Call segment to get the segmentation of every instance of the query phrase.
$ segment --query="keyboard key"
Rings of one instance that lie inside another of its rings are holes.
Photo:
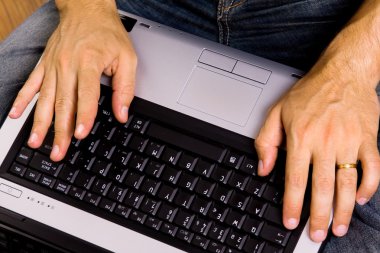
[[[232,173],[231,171],[225,168],[218,166],[213,170],[211,177],[211,178],[218,182],[223,183],[225,184],[228,180],[230,176]]]
[[[244,210],[249,200],[249,197],[246,195],[242,193],[238,192],[234,191],[228,201],[228,205],[232,207],[237,209]]]
[[[283,196],[283,192],[278,189],[277,189],[273,186],[267,186],[262,196],[263,198],[276,204],[281,204]]]
[[[209,248],[207,248],[209,252],[216,253],[223,253],[225,249],[225,248],[222,244],[214,242],[211,242],[208,247]]]
[[[95,153],[96,155],[102,159],[110,160],[117,146],[112,143],[107,141],[101,140],[97,146]]]
[[[131,219],[131,220],[139,223],[142,224],[144,223],[147,216],[147,215],[140,211],[135,210],[131,210],[133,211],[129,214],[129,219]]]
[[[157,193],[159,186],[160,188],[161,182],[149,178],[144,180],[141,186],[141,191],[148,194],[152,196],[155,196]]]
[[[235,173],[232,174],[228,181],[228,185],[230,185],[232,187],[242,190],[244,190],[248,182],[249,178],[248,176],[241,174],[235,172]]]
[[[11,167],[9,171],[13,174],[19,176],[23,177],[27,169],[25,166],[17,164],[18,163],[14,163]]]
[[[206,197],[210,197],[214,189],[216,184],[205,180],[204,179],[200,179],[196,185],[195,190],[197,193]]]
[[[192,231],[203,235],[207,235],[208,232],[212,224],[212,222],[206,220],[201,218],[196,218],[193,223],[191,227],[191,229]]]
[[[125,218],[128,218],[132,210],[132,209],[119,204],[120,205],[117,205],[114,212],[118,215]]]
[[[263,251],[264,245],[265,247],[265,243],[264,241],[257,238],[248,238],[244,246],[244,252],[251,253],[262,253]]]
[[[167,185],[163,185],[158,192],[158,195],[157,195],[161,200],[165,200],[169,202],[172,202],[176,194],[177,190],[177,189]]]
[[[251,179],[248,183],[246,187],[245,186],[245,191],[252,195],[259,197],[261,197],[263,192],[264,192],[265,186],[266,188],[266,183],[261,181],[259,181],[255,179]]]
[[[58,175],[58,179],[59,178],[70,183],[73,183],[76,177],[79,172],[79,170],[77,170],[69,166],[65,165],[64,165],[62,169],[60,171]]]
[[[227,166],[232,168],[239,169],[240,166],[242,162],[243,158],[243,156],[238,154],[239,153],[232,152],[228,152],[226,156],[225,155],[224,164]]]
[[[195,215],[189,212],[183,210],[179,210],[175,217],[174,222],[175,224],[185,228],[188,229],[189,229],[195,216]]]
[[[174,168],[167,166],[166,166],[161,176],[161,179],[167,182],[172,184],[176,184],[180,176],[181,173],[182,172]]]
[[[201,160],[199,160],[196,165],[194,171],[197,174],[204,177],[209,178],[215,166],[214,164]]]
[[[43,173],[54,176],[58,173],[59,164],[52,161],[47,157],[43,155],[36,152],[30,162],[30,167]]]
[[[178,208],[171,206],[167,204],[163,203],[160,208],[158,213],[158,217],[166,221],[171,222],[172,222],[178,210]]]
[[[191,210],[199,214],[206,215],[209,210],[212,203],[211,201],[200,197],[196,197],[192,204],[191,205]]]
[[[259,234],[264,223],[264,221],[262,221],[249,217],[245,220],[245,221],[242,227],[242,228],[244,231],[256,236]]]
[[[27,169],[27,171],[25,173],[24,177],[28,180],[36,182],[38,182],[39,179],[41,175],[42,174],[36,171],[31,169]]]
[[[123,201],[125,196],[127,193],[127,189],[124,188],[116,185],[112,185],[114,186],[111,186],[109,193],[108,191],[108,196],[111,200],[119,202],[121,202]]]
[[[147,198],[145,198],[140,208],[142,211],[153,216],[157,214],[156,213],[161,203],[161,202]]]
[[[84,201],[93,205],[96,206],[99,204],[101,197],[95,194],[89,192],[85,195],[84,200]]]
[[[191,152],[195,154],[203,156],[214,161],[221,162],[226,152],[224,148],[217,146],[201,140],[197,139],[185,134],[166,128],[155,123],[152,123],[147,131],[147,135],[151,137],[156,138],[177,147]]]
[[[198,159],[193,156],[190,155],[185,153],[184,155],[183,153],[179,160],[178,165],[181,169],[187,170],[189,171],[193,171],[194,168],[198,160]]]
[[[44,154],[48,156],[49,156],[53,148],[54,135],[54,131],[51,130],[53,129],[49,129],[48,133],[46,135],[44,140],[42,144],[39,148],[38,150]]]
[[[165,146],[162,144],[156,142],[150,141],[147,146],[145,150],[145,154],[152,157],[159,159],[161,156],[163,152]]]
[[[164,168],[164,165],[158,162],[154,161],[149,161],[147,165],[146,164],[145,173],[149,176],[153,176],[151,177],[159,178]]]
[[[241,250],[247,238],[247,235],[241,233],[233,230],[231,230],[228,235],[226,239],[226,243],[230,246],[238,249]]]
[[[95,157],[94,156],[90,156],[86,154],[82,153],[80,153],[76,162],[74,165],[75,167],[76,168],[80,170],[90,170],[92,165],[95,161]]]
[[[114,166],[115,167],[111,167],[110,171],[108,173],[107,178],[111,180],[116,182],[121,183],[124,181],[126,176],[128,172],[128,170],[119,169],[118,167]]]
[[[174,198],[174,203],[177,205],[185,208],[188,209],[192,203],[194,198],[194,195],[191,194],[183,191],[181,190],[179,190],[176,195],[175,200]]]
[[[258,164],[257,160],[256,160],[246,157],[243,162],[240,168],[241,171],[250,175],[257,175],[257,170]]]
[[[186,189],[190,191],[194,191],[193,190],[198,180],[198,178],[194,176],[187,173],[182,173],[182,176],[181,174],[180,179],[178,185],[181,187]]]
[[[51,188],[52,188],[55,182],[55,179],[51,177],[44,175],[42,175],[39,180],[39,183],[44,186]]]
[[[130,140],[132,136],[133,135],[124,129],[119,129],[117,128],[114,132],[110,140],[114,143],[125,147],[128,145]]]
[[[194,234],[187,230],[183,229],[179,229],[176,234],[176,238],[177,238],[186,242],[190,242],[190,241],[192,238]]]
[[[262,238],[278,245],[285,246],[290,236],[291,232],[291,231],[271,225],[267,223],[265,223],[260,233],[260,237],[262,237]]]
[[[282,225],[282,208],[278,206],[268,205],[268,206],[265,212],[264,217],[266,220],[270,221],[279,225]]]
[[[138,190],[144,178],[144,176],[134,172],[130,172],[127,174],[124,184],[125,182],[125,185],[135,189]]]
[[[169,235],[173,237],[175,236],[178,229],[179,228],[171,224],[165,223],[161,226],[160,231],[163,232],[165,234]]]
[[[217,186],[215,190],[213,191],[212,198],[215,200],[219,201],[223,203],[227,203],[229,200],[233,191],[229,188],[222,186]]]
[[[267,203],[257,199],[253,198],[252,197],[248,204],[245,210],[250,214],[255,216],[262,217],[266,209],[268,204]]]
[[[57,181],[54,187],[52,188],[55,190],[62,193],[67,194],[70,188],[70,185],[68,183],[61,181]]]
[[[148,159],[139,155],[135,154],[133,154],[130,159],[128,167],[135,170],[142,172],[144,170],[146,165],[148,161]]]
[[[99,195],[106,196],[110,187],[111,187],[111,182],[110,182],[106,180],[100,179],[96,179],[92,188],[92,189],[94,193]]]
[[[32,158],[34,153],[31,149],[24,147],[22,147],[20,151],[17,155],[16,160],[17,162],[24,165],[28,165],[28,164]]]
[[[264,248],[263,251],[263,253],[282,253],[284,252],[282,248],[272,245],[268,243],[267,243]]]
[[[81,200],[83,199],[86,193],[86,191],[80,188],[76,187],[71,187],[68,193],[68,195],[76,199]]]
[[[192,240],[191,243],[192,244],[196,246],[201,248],[206,249],[209,243],[209,240],[205,237],[197,235],[195,235]]]
[[[148,127],[149,121],[138,117],[134,117],[133,115],[132,121],[128,124],[128,129],[138,132],[142,134],[145,132],[147,127]]]
[[[82,141],[81,142],[80,146],[81,150],[92,153],[92,155],[95,151],[100,141],[100,140],[95,137],[91,136],[89,137],[88,137]]]
[[[144,196],[144,195],[140,193],[136,193],[131,191],[128,192],[124,200],[124,203],[128,206],[133,207],[137,209],[139,208],[143,200]]]
[[[207,216],[211,218],[212,219],[217,220],[221,222],[223,222],[227,214],[229,209],[224,206],[223,206],[219,204],[214,204],[210,209]]]
[[[227,216],[225,220],[225,223],[232,227],[240,229],[244,222],[246,218],[246,215],[240,213],[235,211],[230,211]]]
[[[161,158],[162,161],[171,165],[176,165],[180,156],[181,156],[181,152],[176,150],[172,148],[165,148],[165,149]]]
[[[156,218],[152,217],[148,217],[145,222],[144,225],[150,228],[155,230],[159,230],[162,223],[162,221]]]
[[[216,240],[220,242],[224,242],[227,235],[229,231],[229,228],[225,227],[216,223],[212,225],[208,233],[208,235],[211,239]]]
[[[120,168],[125,169],[127,164],[129,161],[132,155],[132,152],[128,152],[123,150],[117,150],[114,155],[112,161],[113,159],[113,163],[117,165]]]
[[[241,251],[231,248],[227,248],[225,252],[226,253],[241,253]],[[253,252],[251,253],[255,253],[257,252]]]
[[[149,140],[141,136],[135,135],[133,135],[128,145],[129,148],[133,150],[141,153],[144,152],[145,148],[147,145]]]
[[[91,171],[96,174],[102,176],[107,176],[108,172],[110,169],[112,165],[111,163],[96,159],[91,168]]]

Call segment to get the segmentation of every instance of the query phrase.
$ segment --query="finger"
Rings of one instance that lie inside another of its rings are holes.
[[[86,137],[90,132],[97,114],[98,103],[100,95],[100,80],[101,74],[96,68],[92,69],[88,68],[83,70],[78,73],[78,97],[77,116],[76,121],[75,134],[74,134],[77,139],[82,139]]]
[[[268,116],[255,141],[255,146],[258,156],[259,160],[258,171],[259,175],[264,176],[269,174],[273,168],[277,157],[278,148],[282,142],[283,138],[283,129],[281,121],[281,106],[277,105],[271,110]]]
[[[70,67],[65,67],[58,71],[58,79],[56,96],[55,103],[55,122],[54,124],[55,134],[52,151],[50,157],[54,161],[58,161],[62,160],[66,153],[72,137],[74,129],[74,119],[75,111],[77,107],[77,94],[76,90],[77,84],[77,79],[75,73]]]
[[[352,215],[355,203],[356,187],[357,177],[357,173],[356,168],[342,168],[337,170],[336,179],[336,195],[333,224],[333,233],[337,236],[344,236],[347,232]],[[349,161],[348,159],[344,161]]]
[[[298,226],[302,209],[303,201],[306,188],[311,154],[304,148],[299,148],[291,147],[292,142],[288,140],[287,157],[286,161],[285,180],[285,188],[283,204],[283,222],[285,226],[289,229],[293,229]]]
[[[55,70],[50,69],[46,72],[44,81],[42,85],[34,114],[33,126],[32,127],[31,134],[28,141],[28,145],[33,148],[38,148],[42,143],[51,124],[53,116],[54,111],[54,107],[56,88],[56,75]]]
[[[136,72],[137,63],[137,59],[135,55],[130,53],[120,56],[117,65],[116,71],[113,77],[112,83],[113,91],[112,104],[115,117],[118,121],[123,123],[127,121],[128,117],[128,113],[129,107],[134,95],[135,78]]]
[[[325,152],[320,152],[316,155],[313,156],[312,190],[312,194],[310,216],[310,235],[312,240],[316,242],[322,242],[326,238],[329,221],[332,207],[334,191],[335,179],[335,155],[336,154],[332,155],[333,152],[329,152],[330,150],[326,148]]]
[[[367,143],[362,145],[359,150],[358,157],[362,164],[363,174],[359,188],[356,195],[356,200],[358,204],[362,205],[366,204],[369,200],[375,193],[379,186],[380,172],[380,162],[379,153],[376,142],[372,143]]]
[[[9,114],[9,117],[14,118],[19,118],[22,114],[27,106],[31,101],[35,95],[40,89],[44,79],[45,71],[44,67],[40,64],[33,70],[28,79],[22,88],[19,92],[13,104]]]

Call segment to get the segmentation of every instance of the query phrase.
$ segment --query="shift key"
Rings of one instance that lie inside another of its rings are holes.
[[[52,161],[48,157],[36,152],[33,157],[30,163],[30,166],[35,169],[41,172],[45,173],[49,175],[55,176],[57,174],[59,167],[59,163],[56,163]]]

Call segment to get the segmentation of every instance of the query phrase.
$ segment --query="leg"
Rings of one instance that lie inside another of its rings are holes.
[[[53,0],[49,2],[32,15],[28,20],[13,32],[5,41],[0,44],[0,74],[0,127],[5,118],[18,91],[27,79],[29,74],[33,69],[41,55],[50,36],[59,22],[59,16]]]

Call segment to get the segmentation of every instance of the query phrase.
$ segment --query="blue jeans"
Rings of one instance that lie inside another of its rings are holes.
[[[341,0],[197,0],[117,0],[118,7],[126,11],[137,14],[167,25],[261,56],[306,70],[310,68],[326,45],[358,8],[361,1]],[[7,39],[0,46],[0,124],[9,109],[12,101],[32,70],[43,51],[49,37],[59,22],[59,17],[53,2],[50,2],[32,16]],[[330,236],[324,252],[348,252],[359,253],[380,252],[380,194],[379,190],[367,205],[363,206],[356,205],[348,234],[341,238]]]

